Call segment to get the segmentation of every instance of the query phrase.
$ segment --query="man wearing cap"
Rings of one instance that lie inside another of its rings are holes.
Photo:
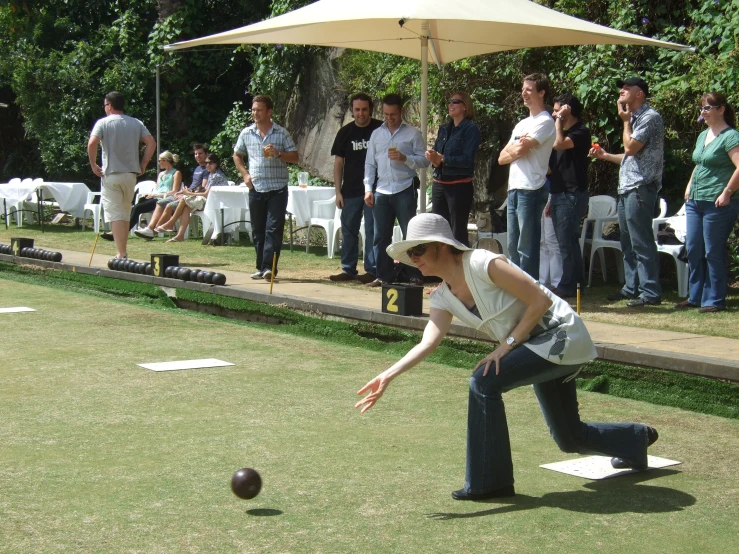
[[[592,148],[589,154],[599,160],[604,160],[620,165],[618,193],[618,213],[620,232],[620,241],[624,259],[625,284],[621,290],[607,298],[612,301],[628,299],[627,307],[640,307],[646,305],[656,305],[661,303],[661,289],[659,281],[659,266],[657,246],[653,234],[652,221],[662,181],[664,141],[664,125],[660,114],[647,104],[648,86],[642,78],[635,77],[617,81],[620,91],[617,107],[619,116],[623,122],[623,141],[625,150],[623,154],[610,154],[600,148]]]

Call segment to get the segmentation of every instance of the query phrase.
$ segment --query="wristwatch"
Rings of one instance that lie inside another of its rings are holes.
[[[277,153],[277,158],[280,159],[281,159],[282,153],[283,152],[279,151]]]
[[[508,336],[506,339],[506,344],[512,348],[515,348],[517,345],[515,338],[512,336]]]

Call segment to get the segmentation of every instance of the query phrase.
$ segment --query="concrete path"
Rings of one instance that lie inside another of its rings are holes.
[[[59,264],[34,260],[29,262],[49,266],[59,266],[85,273],[97,273],[131,280],[152,282],[172,288],[180,287],[201,289],[216,293],[274,304],[281,304],[298,310],[348,319],[369,321],[416,330],[424,329],[426,317],[406,317],[381,312],[381,291],[365,287],[338,286],[310,281],[276,279],[270,296],[270,283],[262,280],[252,280],[246,272],[222,271],[227,277],[227,286],[220,287],[111,271],[106,268],[109,256],[95,255],[88,269],[89,254],[62,250],[63,262]],[[596,345],[600,359],[609,361],[670,370],[731,380],[739,383],[739,340],[685,333],[621,326],[584,320]],[[453,326],[451,334],[475,340],[489,340],[474,330],[458,322]],[[0,254],[0,260],[13,261],[13,257]],[[424,297],[424,313],[428,313],[428,299]]]

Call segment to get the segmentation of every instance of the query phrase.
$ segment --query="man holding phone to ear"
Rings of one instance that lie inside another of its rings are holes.
[[[625,284],[621,290],[607,297],[613,301],[628,299],[627,307],[638,307],[661,304],[661,287],[659,281],[659,264],[657,246],[653,235],[652,222],[662,179],[664,155],[664,125],[660,114],[647,104],[649,93],[647,83],[638,76],[616,82],[620,92],[617,104],[618,114],[623,122],[624,154],[609,154],[599,147],[590,149],[589,156],[620,165],[618,193],[618,212],[621,246],[624,259]]]

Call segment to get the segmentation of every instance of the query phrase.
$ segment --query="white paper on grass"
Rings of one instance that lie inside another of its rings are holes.
[[[591,479],[598,480],[631,473],[641,470],[627,469],[616,469],[611,466],[611,457],[599,456],[586,457],[554,463],[540,465],[540,467],[566,474]],[[648,456],[648,469],[656,469],[681,464],[681,462],[653,456]]]
[[[177,361],[142,364],[136,364],[141,367],[155,371],[171,371],[192,369],[231,366],[235,364],[215,359],[209,359],[185,360]]]
[[[10,307],[8,308],[0,308],[0,313],[6,313],[27,312],[32,312],[37,310],[31,308],[25,307]]]

